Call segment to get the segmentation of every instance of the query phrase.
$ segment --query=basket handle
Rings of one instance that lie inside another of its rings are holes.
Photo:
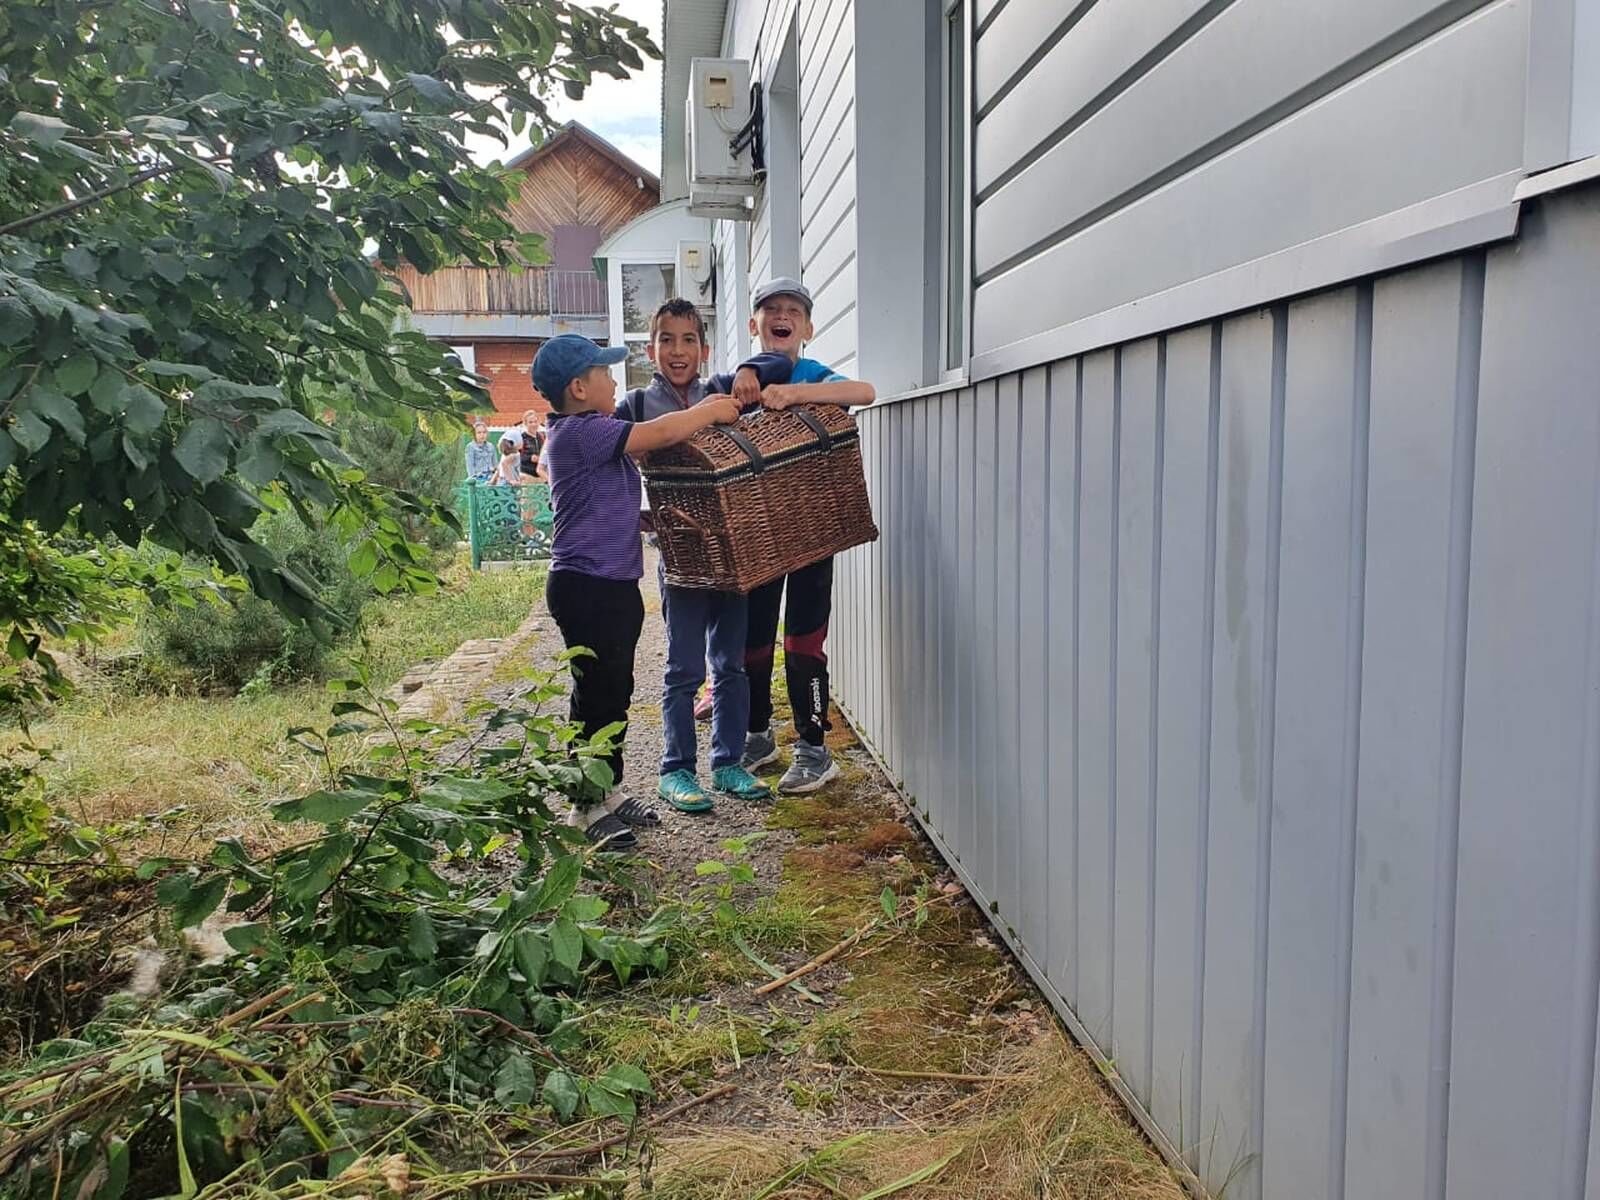
[[[833,440],[831,434],[815,415],[803,407],[796,407],[788,410],[816,436],[824,452],[831,451]]]
[[[710,426],[714,431],[728,438],[748,457],[754,473],[759,474],[763,472],[766,464],[764,456],[751,439],[741,432],[730,426]]]
[[[717,541],[706,536],[704,528],[682,509],[674,505],[652,510],[655,515],[655,529],[658,539],[670,539],[682,533],[685,527],[696,535],[705,547],[708,559],[712,560],[713,569],[720,574],[728,574],[727,566]]]

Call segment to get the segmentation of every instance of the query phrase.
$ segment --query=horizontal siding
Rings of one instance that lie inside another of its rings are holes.
[[[744,355],[746,333],[738,319],[739,307],[736,301],[736,290],[745,285],[737,266],[739,259],[736,239],[744,233],[735,223],[719,222],[714,227],[714,246],[716,258],[718,306],[713,365],[717,370],[730,370]]]
[[[1335,6],[1319,0],[1240,0],[1183,44],[1130,90],[1126,91],[986,199],[974,267],[983,276],[1061,228],[1076,226],[1100,207],[1130,193],[1234,131],[1286,104],[1306,84],[1366,55],[1385,56],[1385,47],[1432,16],[1443,21],[1461,5],[1430,0],[1351,0]],[[1215,88],[1219,62],[1251,63],[1230,88]],[[978,189],[987,192],[982,151],[1001,139],[987,136],[980,124]],[[1017,140],[1016,114],[996,111],[1000,131]],[[1039,143],[1039,130],[1031,130],[1020,141],[1020,153]],[[1038,212],[1038,196],[1050,195],[1048,211]],[[1193,103],[1196,95],[1207,95],[1208,103]]]
[[[1071,4],[1056,0],[1015,0],[1002,8],[984,31],[975,48],[973,78],[975,109],[980,113],[995,103],[997,95],[1014,84],[1029,61],[1043,56],[1064,33],[1094,6],[1095,0],[1072,0]]]
[[[1009,6],[979,38],[974,53],[977,109],[983,115],[974,135],[974,174],[977,191],[988,191],[996,177],[1109,90],[1170,35],[1206,6],[1206,0],[1143,0],[1138,5],[1097,4],[1020,80],[1010,74],[1036,52],[1040,40],[1072,10],[1067,4],[1043,2]],[[1003,83],[1013,84],[1005,98],[996,105],[992,97]]]
[[[975,130],[975,347],[979,353],[1296,245],[1514,169],[1522,160],[1529,0],[1358,0],[1334,6],[1307,0],[1149,0],[1134,7],[1101,3],[1087,9],[1033,65],[1004,83]],[[1023,51],[1022,31],[1009,25],[1010,4],[977,41],[978,71],[1004,72]]]
[[[1125,208],[1120,208],[979,285],[974,301],[975,349],[982,352],[1477,182],[1516,166],[1522,147],[1521,103],[1526,15],[1518,0],[1504,0],[1424,43]],[[1010,197],[1002,210],[979,204],[974,249],[985,262],[984,246],[1002,237],[1000,212],[1015,208]],[[1053,211],[1043,195],[1038,195],[1036,212]]]
[[[798,163],[801,276],[816,299],[815,322],[819,333],[807,352],[836,365],[853,362],[857,352],[855,305],[856,220],[855,211],[854,0],[767,0],[766,4],[750,2],[737,5],[730,53],[752,58],[758,78],[778,58],[792,19],[798,28],[800,154]],[[745,291],[772,275],[772,240],[767,199],[763,193],[750,226],[735,235],[747,239],[750,266],[746,278],[728,283]],[[722,290],[718,313],[724,327],[732,325],[733,291]]]
[[[1594,1195],[1600,952],[1600,416],[1591,400],[1600,347],[1590,328],[1600,261],[1600,189],[1550,198],[1526,216],[1520,241],[862,414],[869,489],[882,539],[841,559],[837,677],[841,699],[943,850],[1074,1029],[1106,1061],[1118,1089],[1214,1190],[1237,1200],[1340,1200],[1358,1196],[1474,1200],[1515,1195],[1578,1200]]]
[[[836,366],[853,360],[857,351],[855,303],[855,267],[857,244],[855,212],[854,0],[818,0],[808,22],[801,27],[801,125],[800,200],[802,281],[814,292],[814,325],[818,332],[807,352]]]
[[[750,276],[753,282],[768,278],[771,273],[772,239],[770,193],[763,189],[747,231],[749,246]]]

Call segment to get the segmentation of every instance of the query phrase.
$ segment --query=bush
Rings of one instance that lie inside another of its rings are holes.
[[[454,489],[464,474],[463,455],[455,439],[443,445],[432,440],[410,414],[403,422],[389,421],[358,413],[341,416],[338,423],[343,448],[357,462],[369,480],[384,487],[411,493],[426,501],[449,505],[452,501]],[[408,537],[437,551],[454,545],[458,533],[445,525],[419,521],[413,517],[403,519]]]
[[[147,676],[168,686],[235,692],[291,680],[321,677],[336,637],[358,624],[371,589],[350,572],[348,547],[329,530],[305,526],[292,512],[265,517],[252,532],[313,588],[329,616],[322,622],[297,622],[251,592],[185,608],[152,608],[143,620]]]

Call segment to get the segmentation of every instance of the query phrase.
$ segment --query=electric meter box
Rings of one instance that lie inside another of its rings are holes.
[[[689,299],[699,307],[710,310],[715,308],[714,280],[715,268],[712,245],[709,241],[691,240],[680,240],[677,244],[675,267],[676,290],[679,295]]]
[[[691,61],[689,93],[687,99],[686,129],[691,197],[708,184],[707,193],[753,194],[757,184],[749,145],[736,152],[731,145],[751,119],[750,63],[744,59],[696,58]]]

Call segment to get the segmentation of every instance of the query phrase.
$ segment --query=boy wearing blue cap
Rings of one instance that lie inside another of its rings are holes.
[[[553,409],[546,449],[554,518],[550,572],[546,584],[546,602],[568,648],[585,647],[594,655],[573,660],[570,715],[588,737],[613,724],[623,725],[609,758],[613,784],[601,802],[576,808],[571,822],[584,828],[590,840],[615,850],[637,845],[630,826],[657,824],[660,817],[620,791],[624,765],[622,749],[634,683],[633,660],[643,621],[643,603],[638,584],[644,569],[638,522],[642,496],[641,476],[631,457],[686,440],[706,425],[737,421],[740,405],[726,396],[637,424],[614,418],[616,384],[609,368],[626,359],[625,347],[604,348],[577,334],[562,334],[541,346],[532,368],[533,383]]]
[[[771,687],[780,604],[784,605],[785,681],[798,739],[790,766],[779,782],[779,791],[790,794],[815,792],[836,776],[839,770],[823,741],[829,725],[829,682],[825,644],[831,612],[833,560],[832,555],[752,591],[748,598],[745,668],[752,700],[743,765],[751,772],[778,760],[778,749],[772,729]],[[800,353],[813,334],[811,294],[799,280],[779,277],[760,286],[753,292],[750,332],[759,338],[764,353],[784,356],[792,366],[788,383],[765,386],[755,370],[743,365],[734,377],[731,392],[746,405],[757,400],[767,408],[780,409],[805,402],[852,406],[872,404],[876,391],[870,383],[851,380],[818,361]]]

